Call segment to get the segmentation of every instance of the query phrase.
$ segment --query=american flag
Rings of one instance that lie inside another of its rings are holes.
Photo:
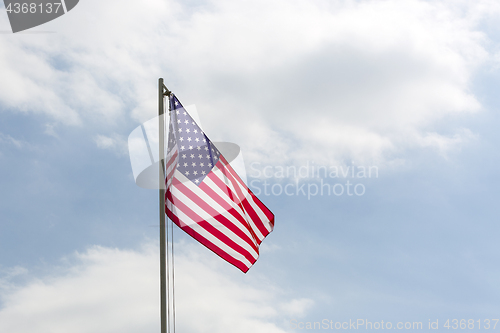
[[[167,150],[166,181],[166,212],[168,217],[183,230],[222,258],[246,273],[259,257],[259,247],[264,238],[274,229],[274,216],[266,206],[251,192],[222,155],[187,112],[177,98],[171,93],[170,98],[170,120]]]

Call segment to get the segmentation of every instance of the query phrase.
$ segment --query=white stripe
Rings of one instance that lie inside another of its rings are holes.
[[[248,188],[246,185],[239,176],[229,163],[224,163],[226,169],[240,186],[246,189],[245,191],[242,191],[246,198],[251,197],[251,196],[248,192]]]
[[[176,215],[179,219],[181,221],[185,223],[197,233],[218,247],[227,254],[232,257],[241,262],[246,266],[249,267],[252,265],[244,256],[227,245],[219,239],[197,224],[187,215],[179,209],[176,209]]]
[[[261,242],[264,237],[258,229],[254,224],[252,220],[245,210],[244,210],[238,205],[230,199],[229,194],[223,190],[208,177],[206,177],[203,182],[209,187],[223,200],[230,206],[229,208],[235,209],[236,213],[243,218],[246,222],[249,228],[251,228],[255,235],[258,239],[258,241],[255,240],[253,235],[250,234],[250,239],[254,239],[256,247]],[[199,193],[203,193],[205,199],[212,201],[214,201],[209,195],[202,191],[197,187],[183,175],[180,172],[176,173],[176,178],[183,182],[183,184],[187,185],[190,190],[197,194]],[[220,209],[221,210],[217,209],[218,212],[224,212],[224,216],[230,216],[232,220],[234,218],[231,214],[227,212],[228,209],[215,202]],[[249,231],[243,226],[239,220],[234,223],[248,235]],[[237,196],[236,192],[232,189],[234,196]],[[215,175],[220,177],[221,175]],[[225,181],[221,180],[223,183]]]
[[[209,187],[217,194],[226,202],[227,202],[230,207],[235,209],[239,215],[243,216],[244,218],[245,214],[244,212],[238,204],[240,202],[235,202],[230,198],[229,193],[226,192],[228,191],[223,190],[211,179],[207,176],[204,180],[204,183]],[[215,176],[220,179],[218,175],[216,173]]]
[[[178,214],[179,209],[174,205],[173,204],[170,200],[170,199],[167,198],[166,201],[167,209],[173,213],[176,217]]]
[[[271,233],[272,229],[269,222],[270,222],[268,218],[261,209],[254,201],[252,196],[251,195],[247,195],[246,197],[249,203],[254,210],[257,214],[265,227]],[[247,186],[239,181],[237,175],[235,178],[234,173],[233,173],[228,169],[230,168],[226,168],[226,169],[230,175],[234,178],[239,187],[244,194],[249,192],[249,190]]]
[[[202,200],[215,210],[219,214],[227,219],[240,230],[258,247],[258,244],[255,240],[253,236],[248,229],[244,226],[242,221],[239,220],[230,213],[229,214],[228,210],[220,205],[219,202],[214,199],[205,192],[199,189],[196,185],[189,181],[190,182],[183,183],[187,188],[195,194]],[[231,204],[232,207],[236,205],[230,201],[225,201]],[[210,179],[206,178],[208,180],[215,186],[217,186]],[[204,183],[208,186],[212,188],[208,183]],[[226,200],[223,196],[221,200]],[[234,208],[239,208],[238,206]]]
[[[196,223],[202,221],[206,221],[212,226],[217,229],[235,243],[247,251],[250,255],[256,259],[258,257],[258,253],[247,243],[225,226],[219,222],[210,214],[204,210],[179,190],[174,187],[172,194],[173,195],[201,218],[201,220],[199,221],[190,220]],[[191,227],[193,225],[188,225]]]
[[[264,237],[251,218],[248,214],[244,209],[234,202],[230,200],[229,195],[220,189],[220,187],[207,177],[204,180],[209,187],[213,189],[216,193],[229,203],[237,212],[241,216],[242,216],[252,230],[255,234],[258,239],[258,243],[260,243]],[[216,177],[224,183],[224,179],[219,178],[222,177],[226,178],[219,170],[218,174],[214,173]],[[230,186],[230,189],[234,195],[238,197],[237,199],[239,204],[239,198],[237,194]]]
[[[174,173],[169,179],[168,176],[175,167],[176,169],[177,163],[178,165],[179,156],[178,152],[177,145],[174,145],[174,146],[170,152],[167,156],[166,160],[167,162],[167,168],[165,177],[167,177],[167,182],[166,187],[168,188],[171,184],[173,179]],[[175,160],[172,163],[168,164],[168,162],[173,158],[171,157],[175,156]]]
[[[216,168],[218,169],[213,168],[212,172],[219,180],[229,188],[233,195],[233,199],[234,203],[238,205],[239,204],[241,203],[241,199],[230,181],[225,176],[221,170],[221,169]],[[225,193],[226,196],[229,200],[229,193]],[[216,188],[220,188],[216,185],[213,185],[218,187]],[[241,214],[244,214],[243,210]]]
[[[231,190],[234,193],[238,200],[237,203],[239,204],[242,200],[241,196],[238,193],[234,187],[231,181],[225,176],[223,171],[219,168],[214,168],[212,171],[217,177],[218,178],[222,180],[222,182],[226,184]],[[228,170],[226,169],[225,169],[226,171]]]
[[[258,238],[260,243],[265,237],[261,232],[259,228],[255,225],[255,221],[253,219],[247,212],[243,207],[244,211],[243,215],[245,219],[252,229]],[[222,171],[218,170],[215,174],[219,179],[222,177],[224,178],[220,179],[226,184],[225,180],[230,183],[231,188],[234,194],[240,198],[238,194],[231,183],[226,177],[223,173]]]
[[[167,173],[167,175],[171,173],[174,168],[176,168],[178,159],[178,155],[176,155],[175,159],[172,163],[168,164],[167,165],[166,175]],[[167,164],[171,159],[173,158],[171,157],[167,159]]]

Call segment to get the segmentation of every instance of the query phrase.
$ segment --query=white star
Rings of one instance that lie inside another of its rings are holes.
[[[197,179],[194,181],[197,183],[199,183],[199,180]]]
[[[176,110],[176,114],[179,115],[180,111],[178,110]]]
[[[186,167],[189,165],[186,163],[185,162],[183,166]]]
[[[189,133],[190,131],[189,127],[187,130],[186,128],[186,132]]]
[[[178,121],[177,119],[178,124],[182,123],[181,122],[180,118]]]
[[[193,174],[196,175],[199,173],[196,171],[194,171]]]
[[[183,137],[179,137],[181,138],[179,139],[181,142],[185,140],[184,139]]]
[[[215,157],[214,155],[214,159],[217,160],[218,158],[217,154]]]
[[[194,163],[193,161],[192,166],[195,167],[196,165],[195,161]]]
[[[182,128],[179,128],[178,132],[181,133],[182,132]]]
[[[181,146],[180,149],[183,150],[185,149],[185,146]]]
[[[202,154],[199,154],[199,158],[202,159],[203,158]]]
[[[194,133],[198,133],[197,129],[194,129]]]
[[[200,167],[204,167],[204,163],[202,161],[200,164]]]
[[[191,137],[188,137],[187,141],[188,140],[190,143],[192,141]]]
[[[190,123],[189,122],[187,119],[183,122],[186,124]]]
[[[201,147],[199,146],[197,146],[197,150],[201,150]]]
[[[207,173],[204,171],[202,171],[202,174],[205,175]]]
[[[176,106],[180,104],[179,103],[178,101],[174,101],[176,102],[174,103]]]
[[[183,154],[182,157],[184,160],[186,158],[186,154]]]
[[[204,146],[205,151],[208,151],[208,147],[206,146]]]
[[[189,171],[186,171],[185,174],[187,177],[189,175]]]
[[[210,159],[210,155],[206,155],[206,158],[209,159]]]
[[[206,142],[206,139],[204,138],[203,137],[203,142],[207,143]]]
[[[193,146],[191,144],[189,147],[189,150],[192,150],[193,148]]]
[[[194,158],[194,154],[192,154],[191,153],[190,158]]]
[[[199,138],[196,138],[195,141],[198,142],[199,142]]]
[[[209,167],[212,167],[212,163],[208,163]]]

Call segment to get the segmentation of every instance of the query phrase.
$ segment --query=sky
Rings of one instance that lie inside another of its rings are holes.
[[[13,34],[3,4],[0,10],[0,332],[76,333],[159,332],[159,304],[158,193],[135,185],[127,143],[130,132],[157,114],[157,86],[160,76],[184,105],[195,105],[208,138],[240,145],[249,186],[275,215],[275,229],[261,245],[259,261],[245,275],[176,228],[174,236],[178,332],[261,332],[268,333],[392,329],[404,331],[447,331],[466,326],[466,331],[499,330],[500,297],[499,192],[500,99],[497,92],[500,82],[500,3],[492,0],[465,1],[381,0],[365,1],[333,0],[176,1],[83,0],[67,14],[27,31]]]

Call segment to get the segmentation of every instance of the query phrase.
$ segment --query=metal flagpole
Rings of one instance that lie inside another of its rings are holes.
[[[166,309],[167,303],[166,262],[165,216],[165,185],[164,162],[165,153],[164,140],[165,133],[164,132],[164,87],[163,80],[161,77],[159,80],[159,138],[159,184],[160,218],[160,301],[161,333],[167,333],[167,322]]]
[[[163,82],[163,78],[160,78],[158,87],[159,91],[159,114],[159,184],[160,218],[160,301],[161,333],[166,333],[170,331],[170,312],[170,302],[168,297],[169,283],[167,283],[168,276],[167,269],[167,253],[166,225],[165,202],[165,126],[164,103],[164,97],[170,95],[170,91],[165,86]]]
[[[160,294],[161,304],[160,308],[161,314],[161,333],[170,333],[172,327],[175,333],[175,301],[174,278],[174,261],[173,226],[173,222],[171,229],[171,253],[169,253],[169,230],[166,224],[165,203],[165,177],[166,173],[165,164],[165,129],[164,96],[170,97],[171,91],[165,86],[162,77],[159,80],[159,171],[160,225]],[[169,102],[169,114],[171,108]]]

